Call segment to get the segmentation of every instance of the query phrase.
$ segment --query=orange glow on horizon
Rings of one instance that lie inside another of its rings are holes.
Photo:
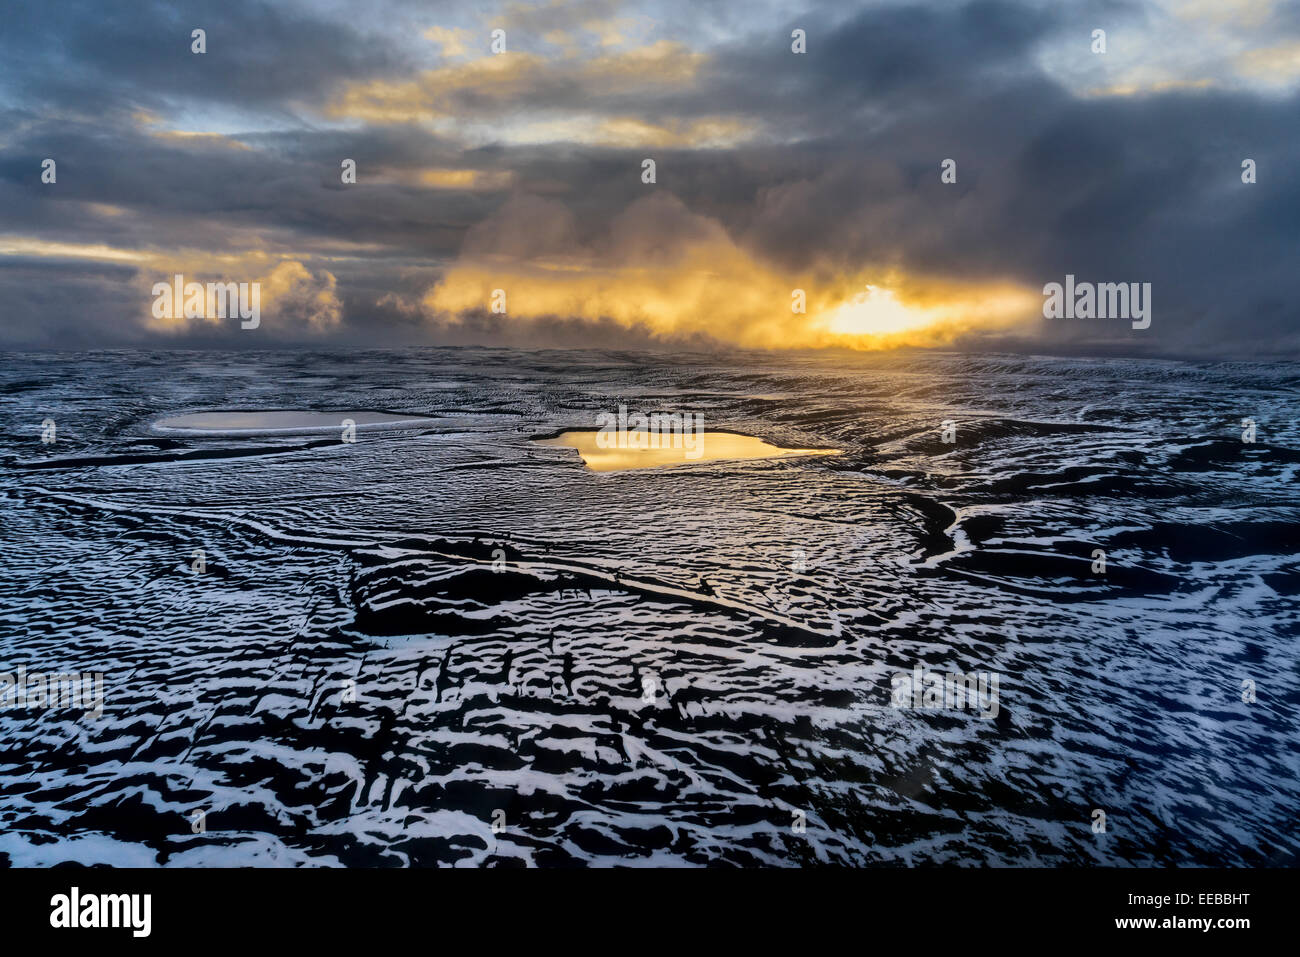
[[[705,335],[731,345],[773,349],[836,347],[869,350],[949,344],[966,335],[1013,328],[1041,316],[1040,292],[1007,282],[957,283],[903,276],[894,270],[873,270],[874,283],[861,276],[829,279],[813,275],[790,277],[764,268],[733,246],[729,251],[697,250],[677,265],[601,267],[565,259],[531,263],[482,261],[454,266],[423,298],[424,311],[437,320],[456,323],[473,314],[489,312],[495,289],[505,292],[505,320],[523,323],[552,317],[613,322],[628,328],[642,328],[664,341]],[[799,288],[806,293],[806,313],[792,311],[792,293]]]

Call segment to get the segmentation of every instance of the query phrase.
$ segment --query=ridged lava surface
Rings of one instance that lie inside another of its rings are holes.
[[[324,354],[120,354],[0,356],[0,670],[103,671],[106,711],[97,720],[69,710],[0,710],[0,862],[199,865],[950,864],[1295,864],[1300,850],[1298,733],[1300,379],[1290,366],[955,356],[661,356],[464,349]],[[529,441],[592,423],[622,403],[642,412],[702,412],[706,428],[742,432],[785,447],[844,449],[844,455],[593,474],[572,451]],[[375,410],[433,420],[427,427],[358,432],[355,444],[326,435],[160,435],[150,423],[189,411]],[[891,708],[890,679],[917,666],[1000,675],[1000,716]],[[57,422],[57,444],[39,442],[44,418]],[[1242,418],[1257,421],[1258,441],[1241,442]],[[1106,810],[1107,833],[1093,834],[1092,810]],[[1242,702],[1242,681],[1254,681],[1259,700]],[[956,443],[940,440],[944,420],[956,422]],[[1106,574],[1091,569],[1097,548],[1107,551]]]

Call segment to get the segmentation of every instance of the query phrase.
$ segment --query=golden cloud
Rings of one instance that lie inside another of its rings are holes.
[[[456,190],[497,190],[509,188],[515,178],[510,170],[498,170],[431,168],[419,171],[417,178],[420,184],[437,189]]]
[[[1300,41],[1268,47],[1249,50],[1237,60],[1237,68],[1242,74],[1260,82],[1278,85],[1290,85],[1300,76]]]
[[[407,81],[373,80],[350,84],[327,106],[326,113],[330,118],[385,123],[430,123],[440,119],[455,119],[472,110],[484,117],[514,112],[520,99],[540,89],[567,88],[590,91],[591,101],[692,83],[707,57],[668,41],[584,60],[552,59],[531,53],[513,51],[498,55],[489,54],[473,60],[426,71]]]
[[[471,38],[470,31],[460,28],[448,28],[435,26],[426,30],[422,36],[438,45],[444,57],[452,58],[466,56],[469,51],[467,44]]]
[[[498,289],[505,295],[505,318],[523,323],[552,317],[612,323],[647,330],[664,341],[706,336],[734,345],[770,349],[836,347],[863,349],[943,345],[968,335],[1011,328],[1041,317],[1042,293],[1007,281],[961,282],[907,274],[897,268],[865,266],[851,274],[834,274],[824,268],[792,273],[765,262],[736,244],[718,222],[692,213],[668,193],[660,193],[632,204],[614,223],[598,251],[577,246],[568,211],[553,201],[524,196],[511,201],[492,219],[469,231],[462,257],[422,299],[426,312],[440,321],[454,323],[489,312]],[[805,312],[796,312],[801,291]]]
[[[123,249],[102,244],[89,244],[48,241],[34,237],[11,235],[0,235],[0,256],[29,257],[102,261],[138,262],[148,259],[148,254],[142,251]]]
[[[575,143],[626,148],[641,147],[656,148],[720,148],[735,145],[751,138],[756,128],[751,124],[728,117],[703,117],[688,121],[671,120],[655,123],[628,116],[604,117],[585,115],[561,119],[533,121],[512,126],[505,135],[514,144],[544,143],[561,141]]]
[[[311,270],[299,260],[258,251],[217,255],[197,250],[181,250],[174,253],[148,254],[137,278],[149,296],[142,304],[146,327],[154,331],[175,334],[214,324],[229,324],[229,319],[212,316],[197,318],[156,318],[153,313],[153,288],[156,283],[172,283],[179,273],[187,283],[260,283],[260,308],[262,325],[281,330],[291,329],[316,333],[332,330],[342,321],[342,306],[337,294],[337,278],[326,269]]]

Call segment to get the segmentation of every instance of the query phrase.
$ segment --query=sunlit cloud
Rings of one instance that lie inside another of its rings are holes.
[[[85,209],[93,215],[98,217],[111,219],[123,216],[127,213],[127,209],[123,207],[111,204],[93,202],[89,202],[85,204]]]
[[[473,126],[504,115],[515,116],[525,104],[532,113],[553,113],[562,121],[573,119],[572,111],[556,110],[550,104],[582,92],[583,113],[600,113],[601,102],[615,104],[617,99],[690,86],[703,66],[707,56],[667,41],[581,60],[547,57],[536,53],[512,51],[501,55],[488,54],[472,60],[428,70],[406,80],[375,80],[346,85],[325,110],[330,119],[390,124],[399,123],[434,124],[441,120]]]
[[[214,318],[156,319],[152,312],[154,283],[171,282],[177,273],[194,282],[257,282],[262,284],[262,308],[272,327],[319,333],[336,328],[342,319],[342,306],[337,291],[337,278],[328,270],[317,265],[311,268],[299,259],[260,250],[220,253],[194,249],[160,250],[117,248],[105,245],[47,241],[33,237],[0,235],[0,257],[29,258],[131,264],[137,268],[131,284],[136,291],[138,325],[154,331],[175,334],[220,321]]]
[[[710,149],[733,146],[751,139],[757,133],[752,124],[729,117],[702,117],[691,120],[666,120],[656,123],[630,116],[603,117],[586,115],[546,120],[518,122],[494,129],[499,141],[517,145],[533,145],[558,142],[618,148],[638,148],[645,147]]]
[[[151,132],[154,137],[172,142],[176,145],[185,146],[217,147],[230,149],[251,150],[250,146],[238,140],[224,134],[208,132],[176,130],[160,130]]]
[[[153,331],[168,334],[182,334],[207,325],[229,324],[229,319],[206,315],[195,318],[156,318],[152,311],[152,288],[156,282],[171,283],[175,275],[182,275],[186,282],[231,282],[260,284],[260,305],[263,321],[271,331],[291,331],[309,334],[325,333],[337,327],[342,320],[342,306],[337,293],[337,278],[324,268],[310,269],[302,262],[258,252],[235,256],[214,257],[199,251],[180,251],[176,254],[152,256],[139,274],[142,291],[146,286],[150,291],[148,301],[142,303],[143,324]]]
[[[423,35],[438,46],[443,57],[454,58],[467,56],[470,52],[471,35],[470,31],[462,28],[450,28],[435,26],[426,30]]]
[[[62,328],[91,339],[142,341],[149,283],[180,269],[197,280],[262,280],[284,307],[265,327],[312,337],[334,329],[341,341],[485,341],[529,322],[528,342],[568,344],[571,331],[598,322],[610,342],[700,338],[777,347],[955,342],[1005,329],[1039,343],[1120,340],[1120,329],[1042,321],[1038,289],[1066,273],[1153,282],[1159,314],[1141,344],[1125,333],[1122,347],[1212,351],[1242,328],[1243,352],[1294,340],[1288,293],[1296,244],[1285,200],[1296,191],[1294,96],[1300,93],[1300,10],[1292,0],[1173,0],[1068,8],[1049,0],[920,0],[807,8],[808,54],[790,51],[791,7],[758,0],[739,18],[684,0],[646,6],[614,0],[546,0],[449,9],[378,0],[365,18],[345,3],[294,3],[283,9],[231,0],[244,33],[237,48],[222,40],[201,60],[180,43],[161,60],[125,57],[100,39],[149,34],[148,16],[12,19],[0,39],[8,69],[0,84],[18,108],[0,112],[0,204],[5,209],[0,288],[14,318],[0,335],[57,343]],[[494,288],[508,289],[509,313],[479,319]],[[23,317],[32,311],[67,317],[34,333]],[[78,310],[86,300],[104,303],[105,319],[89,325]],[[43,158],[58,159],[58,182],[41,182]],[[939,162],[953,156],[958,179],[940,183]],[[1108,31],[1104,56],[1088,49],[1095,28]],[[492,53],[492,29],[507,31],[508,52]],[[1259,165],[1257,184],[1240,179],[1247,157]],[[806,311],[790,311],[792,289],[806,290]],[[656,160],[658,182],[641,181],[644,159]],[[222,327],[201,323],[195,340],[210,341]],[[356,161],[355,182],[339,175],[344,158]]]
[[[235,138],[223,133],[209,131],[163,128],[165,120],[156,114],[146,111],[139,111],[134,117],[139,126],[152,137],[180,146],[191,146],[197,148],[223,148],[245,150],[252,150],[249,145]]]
[[[1247,51],[1239,56],[1236,62],[1241,75],[1271,86],[1288,87],[1296,84],[1300,79],[1300,42],[1290,42]]]
[[[1086,97],[1133,96],[1213,89],[1286,93],[1300,85],[1300,44],[1275,42],[1274,23],[1285,7],[1281,0],[1153,0],[1142,8],[1143,17],[1133,19],[1118,8],[1113,17],[1097,15],[1095,21],[1072,35],[1056,37],[1038,53],[1042,69]],[[1104,54],[1090,52],[1092,29],[1106,30],[1107,49]]]
[[[437,189],[460,190],[496,190],[508,188],[514,180],[513,172],[506,170],[459,169],[432,168],[419,171],[417,179],[420,184]]]
[[[101,244],[90,244],[50,241],[27,236],[0,235],[0,256],[15,257],[33,257],[78,260],[121,262],[139,262],[148,259],[149,254],[143,251],[117,248]]]
[[[507,320],[525,322],[557,317],[614,323],[667,340],[707,337],[733,345],[764,348],[840,347],[870,349],[950,343],[963,336],[1018,326],[1041,317],[1041,293],[1006,282],[952,283],[933,277],[911,276],[886,266],[866,267],[849,275],[818,268],[791,274],[739,247],[719,224],[692,213],[671,197],[659,196],[633,203],[615,222],[609,236],[592,250],[577,244],[569,230],[555,227],[549,236],[534,236],[532,246],[519,246],[516,232],[538,217],[562,223],[563,212],[535,203],[516,204],[467,240],[468,251],[423,298],[424,309],[434,320],[455,323],[489,311],[494,296],[504,293]],[[801,293],[803,312],[794,311]]]

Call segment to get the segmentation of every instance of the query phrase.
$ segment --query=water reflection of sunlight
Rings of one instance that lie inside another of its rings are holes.
[[[712,461],[770,458],[800,455],[831,455],[842,454],[838,449],[790,449],[778,447],[753,437],[727,432],[703,432],[670,438],[644,432],[630,431],[624,434],[624,448],[617,447],[615,436],[595,431],[567,431],[553,438],[536,440],[539,444],[576,449],[587,467],[598,472],[627,470]]]

